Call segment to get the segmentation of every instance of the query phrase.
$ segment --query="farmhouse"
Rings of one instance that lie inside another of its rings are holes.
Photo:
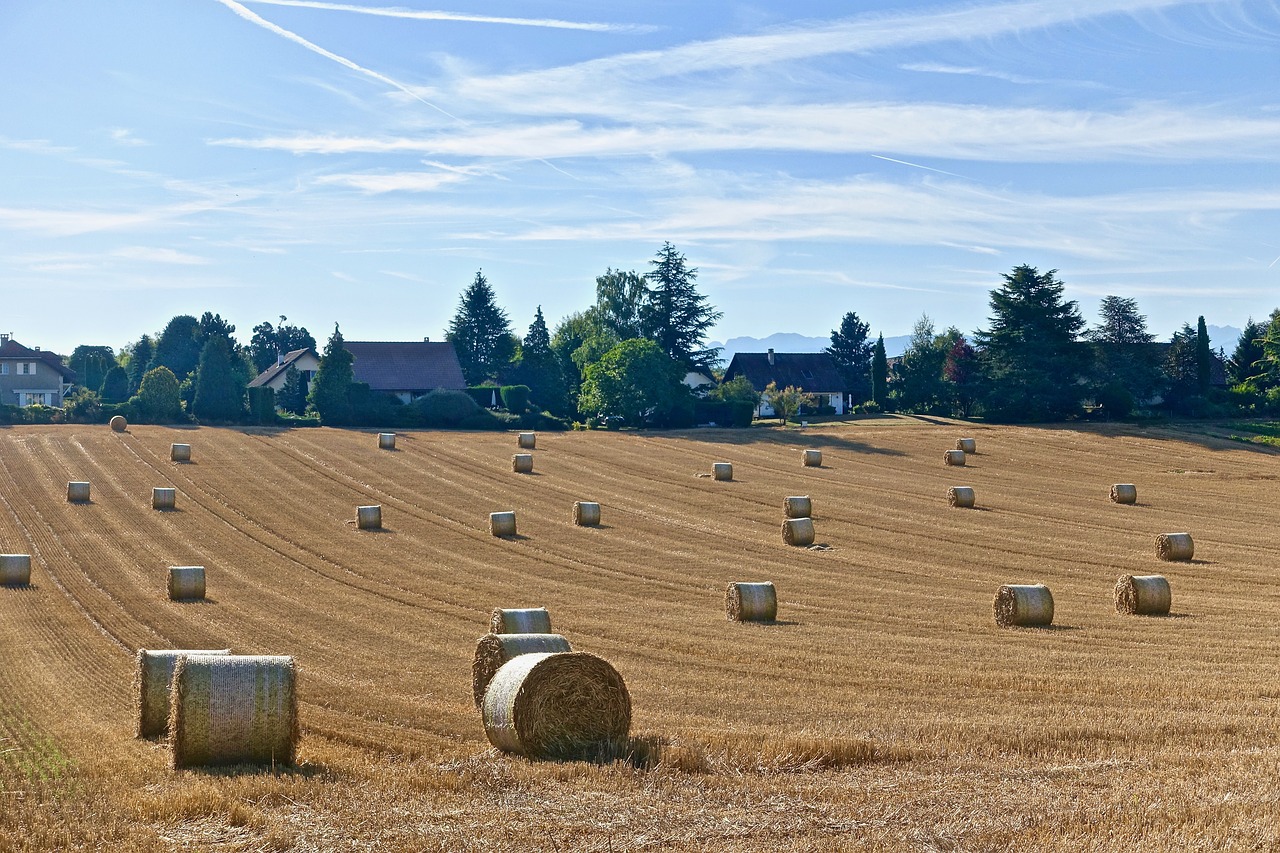
[[[7,333],[0,333],[0,404],[28,407],[34,405],[60,407],[67,392],[76,378],[75,372],[63,364],[61,358],[53,353],[29,348],[17,342]]]
[[[372,391],[394,395],[406,403],[437,389],[464,390],[466,385],[452,342],[384,342],[344,341],[344,347],[353,357],[354,382],[367,383]],[[310,348],[292,351],[249,383],[251,387],[270,387],[279,392],[283,387],[288,369],[294,366],[300,373],[306,390],[319,367],[319,355]]]
[[[837,414],[844,414],[844,384],[834,362],[828,353],[776,353],[772,348],[765,353],[738,353],[734,355],[724,375],[725,382],[743,375],[757,392],[762,392],[772,382],[780,389],[792,386],[818,398],[819,402],[831,406]],[[774,417],[775,413],[768,400],[762,397],[756,412],[757,417]]]

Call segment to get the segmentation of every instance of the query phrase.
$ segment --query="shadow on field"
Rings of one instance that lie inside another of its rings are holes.
[[[292,765],[256,764],[243,764],[183,767],[183,772],[208,777],[272,776],[277,778],[310,779],[324,780],[337,778],[337,774],[326,765],[308,761]],[[158,741],[163,743],[166,736],[159,736]]]
[[[1016,424],[1008,426],[1049,432],[1066,431],[1087,433],[1106,438],[1139,438],[1156,441],[1193,443],[1211,451],[1246,450],[1269,456],[1280,454],[1280,448],[1231,437],[1244,433],[1246,438],[1251,434],[1245,417],[1225,421],[1168,421],[1156,424],[1075,422],[1044,424]],[[1273,424],[1276,419],[1263,419]]]
[[[673,439],[697,441],[721,445],[743,446],[765,444],[773,444],[790,448],[836,450],[857,453],[893,456],[903,456],[908,455],[902,451],[879,447],[846,437],[827,433],[815,434],[803,431],[786,431],[757,427],[737,429],[710,428],[656,432],[639,432],[635,434],[658,440]],[[821,468],[829,470],[834,466],[825,463]]]

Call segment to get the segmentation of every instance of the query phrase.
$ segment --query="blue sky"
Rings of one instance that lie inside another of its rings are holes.
[[[608,267],[643,270],[663,241],[672,241],[700,271],[699,286],[724,314],[713,338],[787,331],[825,336],[850,309],[888,336],[907,333],[920,314],[967,331],[987,325],[988,293],[1015,264],[1055,268],[1091,323],[1102,295],[1133,296],[1162,338],[1202,313],[1210,324],[1239,326],[1280,306],[1280,8],[1274,3],[1086,0],[1001,3],[819,2],[507,2],[401,5],[268,0],[8,0],[0,6],[0,175],[1,328],[26,344],[66,352],[81,342],[121,346],[180,313],[220,312],[246,341],[253,325],[285,314],[324,341],[336,320],[349,340],[439,339],[475,271],[481,267],[522,335],[540,303],[550,323],[593,302],[595,277]]]

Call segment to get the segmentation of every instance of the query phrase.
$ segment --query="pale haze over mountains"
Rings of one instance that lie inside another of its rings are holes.
[[[737,352],[762,352],[771,348],[778,352],[818,352],[830,345],[830,337],[814,337],[793,333],[775,333],[763,338],[745,336],[733,337],[724,342],[712,341],[709,346],[722,347],[721,358],[727,363]],[[1206,329],[1209,335],[1211,347],[1216,351],[1221,348],[1229,358],[1235,348],[1242,329],[1230,326],[1207,325]],[[910,335],[885,337],[886,356],[892,357],[901,355],[912,340]],[[1157,340],[1166,340],[1169,338],[1157,336]]]

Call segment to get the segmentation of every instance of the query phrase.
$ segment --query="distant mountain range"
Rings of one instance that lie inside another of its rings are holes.
[[[722,348],[720,354],[726,365],[737,352],[764,352],[771,348],[777,352],[819,352],[830,345],[830,337],[812,337],[794,333],[775,333],[763,338],[744,336],[730,338],[724,342],[712,341],[709,346]],[[1207,325],[1206,329],[1209,335],[1211,348],[1215,350],[1221,348],[1229,358],[1234,351],[1242,329],[1230,326]],[[885,337],[886,357],[900,356],[910,343],[911,335]],[[1157,340],[1168,340],[1158,336]]]

